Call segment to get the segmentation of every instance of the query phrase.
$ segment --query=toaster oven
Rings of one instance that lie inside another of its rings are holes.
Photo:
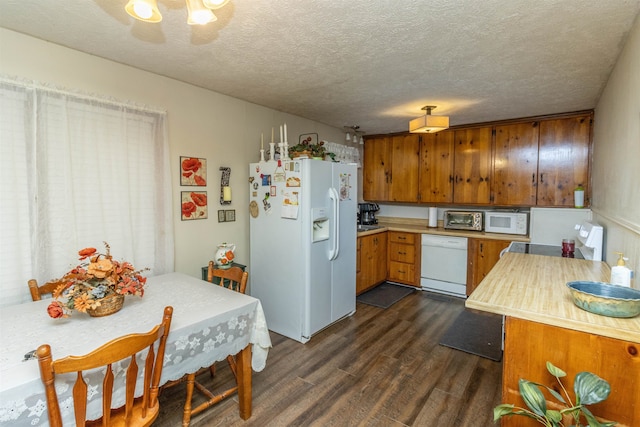
[[[444,211],[444,229],[468,230],[475,231],[483,231],[483,212],[473,211]]]

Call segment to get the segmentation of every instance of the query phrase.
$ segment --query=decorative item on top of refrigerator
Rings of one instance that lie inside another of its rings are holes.
[[[357,188],[357,170],[355,165],[318,160],[297,158],[293,160],[275,160],[253,163],[249,166],[250,256],[250,294],[261,301],[269,327],[272,331],[304,343],[320,330],[355,312],[355,292]]]

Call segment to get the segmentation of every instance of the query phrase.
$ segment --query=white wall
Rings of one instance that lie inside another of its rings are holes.
[[[345,139],[342,130],[226,96],[184,83],[0,28],[0,74],[22,78],[59,87],[167,109],[172,172],[175,237],[175,270],[199,278],[201,268],[214,256],[216,245],[224,241],[237,244],[236,258],[239,263],[249,264],[248,207],[248,164],[259,160],[260,135],[263,131],[266,139],[270,139],[271,128],[275,127],[278,140],[279,124],[287,123],[290,142],[296,142],[301,133],[318,133],[320,139],[341,143]],[[179,159],[180,155],[207,158],[208,187],[179,187]],[[194,190],[207,191],[209,202],[209,218],[205,220],[180,221],[180,191]],[[219,205],[220,166],[231,167],[232,205]],[[217,209],[236,209],[236,222],[217,223]]]
[[[605,244],[604,253],[609,264],[614,264],[617,257],[614,252],[620,251],[630,258],[630,267],[640,274],[640,14],[629,34],[628,39],[595,109],[592,185],[593,193],[592,208],[595,214],[594,218],[605,227]],[[636,278],[634,287],[640,289],[640,279]]]

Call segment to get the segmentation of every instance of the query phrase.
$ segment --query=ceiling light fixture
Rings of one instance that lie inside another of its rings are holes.
[[[188,12],[188,18],[187,23],[190,25],[204,25],[208,23],[216,21],[217,17],[213,14],[212,10],[218,9],[227,4],[231,0],[186,0]],[[136,19],[146,22],[156,23],[161,21],[162,17],[157,5],[157,0],[129,0],[125,8],[126,12],[131,16]]]
[[[447,129],[449,126],[449,116],[437,116],[431,115],[431,111],[437,107],[435,106],[426,106],[421,109],[426,111],[425,116],[414,119],[409,122],[409,129],[410,133],[433,133]]]
[[[359,130],[360,127],[356,125],[352,126],[344,126],[344,129],[346,133],[345,140],[347,141],[351,141],[351,139],[353,139],[353,143],[362,145],[364,142],[363,136],[365,132]],[[353,135],[353,138],[350,136]]]

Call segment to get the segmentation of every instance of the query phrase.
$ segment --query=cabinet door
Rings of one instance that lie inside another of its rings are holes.
[[[485,127],[481,128],[472,128],[455,131],[454,176],[454,203],[465,204],[490,204],[491,147],[491,127]]]
[[[539,132],[538,122],[526,122],[495,127],[495,143],[493,183],[492,188],[493,196],[492,200],[494,205],[507,206],[511,205],[520,206],[535,206],[537,193],[538,142]]]
[[[501,251],[510,245],[510,241],[504,240],[500,240],[473,238],[468,238],[468,257],[466,293],[468,297],[486,276],[499,260]]]
[[[435,133],[429,133],[422,135],[420,147],[420,181],[419,185],[420,201],[424,203],[451,203],[453,199],[454,147],[454,131],[446,130]]]
[[[391,139],[392,152],[391,157],[391,184],[389,192],[389,200],[395,202],[418,202],[419,172],[419,134],[394,135]]]
[[[356,249],[357,247],[356,260],[356,273],[358,276],[361,270],[361,260],[362,252],[361,248],[362,244],[362,238],[357,238],[357,242]]]
[[[359,257],[360,266],[356,276],[356,295],[360,294],[380,283],[386,279],[387,258],[386,237],[386,232],[360,237],[358,237]]]
[[[365,291],[371,281],[372,274],[372,252],[373,236],[357,237],[358,246],[357,259],[357,264],[356,285],[356,293],[357,295]]]
[[[619,426],[640,426],[640,406],[638,398],[640,394],[640,365],[638,358],[640,347],[638,342],[626,341],[534,322],[507,316],[505,327],[505,342],[503,362],[502,391],[502,402],[524,407],[525,404],[519,392],[519,380],[523,378],[557,390],[557,380],[546,371],[545,366],[548,361],[565,371],[567,376],[562,379],[572,399],[575,403],[575,394],[571,385],[579,371],[591,372],[606,380],[610,385],[611,393],[607,399],[589,408],[596,415],[605,419],[617,421]],[[503,418],[501,426],[541,426],[533,420],[524,417],[516,416]],[[548,407],[559,402],[549,394],[545,394]],[[574,424],[569,420],[565,420],[565,425]]]
[[[363,196],[364,200],[373,201],[388,201],[389,193],[391,166],[391,145],[388,137],[376,137],[367,139],[364,146],[363,179]]]
[[[589,166],[589,152],[592,114],[575,117],[540,121],[538,181],[537,206],[543,206],[574,207],[574,190],[580,184],[585,190],[585,206],[588,206],[589,184],[588,180]]]
[[[384,232],[373,235],[374,239],[375,254],[374,261],[374,270],[375,274],[374,278],[373,283],[376,284],[380,283],[386,280],[387,274],[387,234],[388,233]]]

